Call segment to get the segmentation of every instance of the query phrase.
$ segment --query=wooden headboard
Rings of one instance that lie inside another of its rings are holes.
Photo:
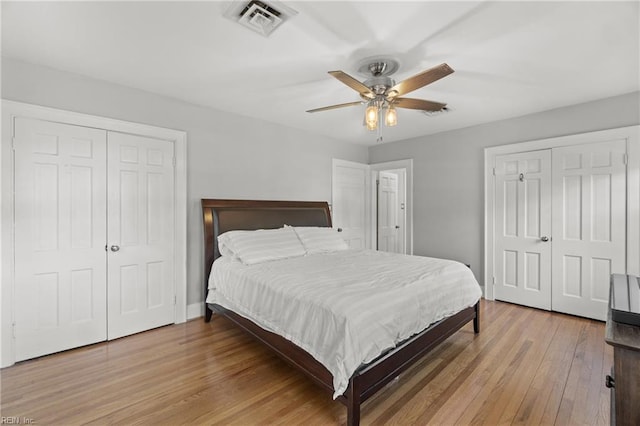
[[[204,289],[206,299],[209,276],[213,262],[220,256],[217,241],[218,235],[231,230],[248,230],[281,228],[285,225],[298,226],[314,226],[331,227],[332,225],[328,202],[293,201],[236,200],[235,200],[203,199],[201,201],[203,215],[204,235],[204,258],[205,262]],[[211,317],[205,302],[206,321]]]

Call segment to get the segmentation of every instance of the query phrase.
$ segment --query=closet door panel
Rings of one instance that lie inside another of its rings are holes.
[[[613,140],[599,143],[553,148],[553,289],[552,302],[553,310],[600,320],[606,320],[610,274],[626,272],[626,167],[625,162],[626,140]]]
[[[112,339],[174,322],[174,267],[173,263],[174,217],[174,193],[173,146],[171,142],[114,132],[108,132],[108,224],[109,256],[108,309],[109,316],[108,338]]]
[[[497,156],[495,171],[496,211],[495,234],[495,280],[495,299],[550,310],[551,306],[551,246],[549,240],[551,228],[551,210],[550,206],[551,190],[551,154],[549,150],[542,150]]]
[[[106,339],[106,263],[105,252],[106,230],[106,131],[39,120],[15,118],[15,325],[17,361],[101,341]]]

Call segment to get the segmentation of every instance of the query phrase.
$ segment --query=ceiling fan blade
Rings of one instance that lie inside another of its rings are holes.
[[[328,73],[340,81],[344,84],[357,91],[360,95],[370,99],[374,99],[375,95],[366,85],[347,74],[342,71],[329,71]]]
[[[455,71],[445,63],[443,63],[404,80],[398,83],[387,91],[387,96],[394,97],[401,96],[405,94],[427,85],[436,81],[454,72]]]
[[[420,99],[408,98],[395,98],[392,104],[397,107],[401,108],[412,109],[427,111],[438,111],[443,109],[447,104],[437,102]]]
[[[305,112],[311,113],[329,110],[345,107],[360,105],[363,103],[359,101],[355,102],[354,102],[339,104],[308,110]]]

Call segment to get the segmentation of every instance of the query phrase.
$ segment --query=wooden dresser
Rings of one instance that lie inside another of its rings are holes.
[[[614,364],[611,375],[606,377],[606,386],[611,388],[611,425],[640,425],[640,326],[626,324],[614,321],[612,317],[612,311],[610,303],[606,325],[605,336],[606,342],[614,347]],[[635,277],[614,274],[611,279],[612,292],[615,280],[637,279]]]

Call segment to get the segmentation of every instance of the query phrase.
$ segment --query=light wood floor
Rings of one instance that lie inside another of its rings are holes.
[[[201,319],[162,328],[121,339],[20,363],[1,371],[1,415],[31,419],[38,424],[239,424],[342,424],[346,422],[346,409],[313,383],[221,318],[216,318],[208,325]],[[481,333],[475,336],[470,324],[450,338],[403,375],[362,406],[362,424],[484,424],[605,425],[609,423],[609,393],[603,381],[612,364],[612,350],[604,341],[604,323],[531,309],[505,303],[483,301]]]

